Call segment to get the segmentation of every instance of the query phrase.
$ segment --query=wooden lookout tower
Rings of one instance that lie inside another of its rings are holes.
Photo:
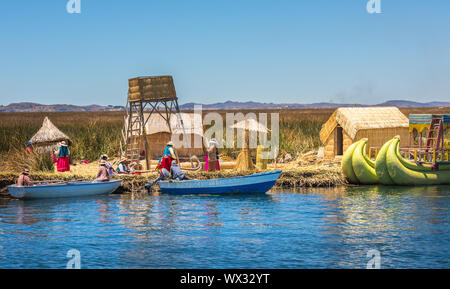
[[[121,156],[126,157],[129,161],[138,163],[143,157],[146,161],[146,168],[150,169],[150,161],[149,146],[146,135],[147,135],[145,127],[152,114],[157,113],[167,122],[170,132],[172,132],[170,118],[172,114],[176,114],[181,125],[184,129],[183,119],[179,117],[180,113],[177,97],[172,76],[155,76],[151,77],[140,77],[129,79],[129,85],[128,98],[126,107],[125,126],[122,132],[123,140],[121,144]]]

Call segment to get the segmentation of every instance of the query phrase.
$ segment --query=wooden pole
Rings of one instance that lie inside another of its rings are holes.
[[[150,162],[148,152],[148,147],[146,134],[144,118],[144,112],[142,102],[141,100],[140,104],[140,108],[141,124],[141,130],[144,141],[144,148],[146,164],[146,169],[149,170],[150,170]],[[140,152],[138,155],[138,159],[137,161],[139,165]]]

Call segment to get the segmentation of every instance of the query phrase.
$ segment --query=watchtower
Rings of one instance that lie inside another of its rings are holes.
[[[184,130],[183,120],[179,115],[180,111],[172,76],[153,76],[151,77],[140,77],[129,79],[129,84],[128,99],[126,108],[125,125],[124,131],[122,131],[123,141],[125,149],[121,146],[121,156],[126,158],[132,162],[135,161],[138,163],[141,156],[145,156],[147,170],[150,166],[149,145],[147,140],[145,127],[152,114],[157,113],[166,121],[171,134],[172,130],[170,123],[170,118],[172,114],[176,114]]]

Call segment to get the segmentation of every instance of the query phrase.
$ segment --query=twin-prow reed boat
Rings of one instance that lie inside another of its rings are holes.
[[[201,180],[173,181],[162,181],[158,182],[161,192],[169,194],[236,194],[259,193],[264,193],[271,189],[274,186],[282,171],[275,171],[255,174],[247,176],[224,178]]]
[[[22,186],[12,185],[7,188],[11,196],[20,199],[39,199],[54,198],[75,197],[79,197],[97,195],[113,193],[120,185],[122,181],[121,179],[117,180],[113,180],[106,182],[94,182],[90,181],[82,182],[71,182],[51,184],[40,184],[26,187]]]

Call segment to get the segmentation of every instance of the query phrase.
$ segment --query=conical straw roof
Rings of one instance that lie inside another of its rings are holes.
[[[65,134],[58,129],[48,118],[49,117],[45,117],[42,126],[38,132],[30,139],[31,144],[50,143],[57,142],[65,140],[66,141],[70,144],[71,142],[70,138]]]

